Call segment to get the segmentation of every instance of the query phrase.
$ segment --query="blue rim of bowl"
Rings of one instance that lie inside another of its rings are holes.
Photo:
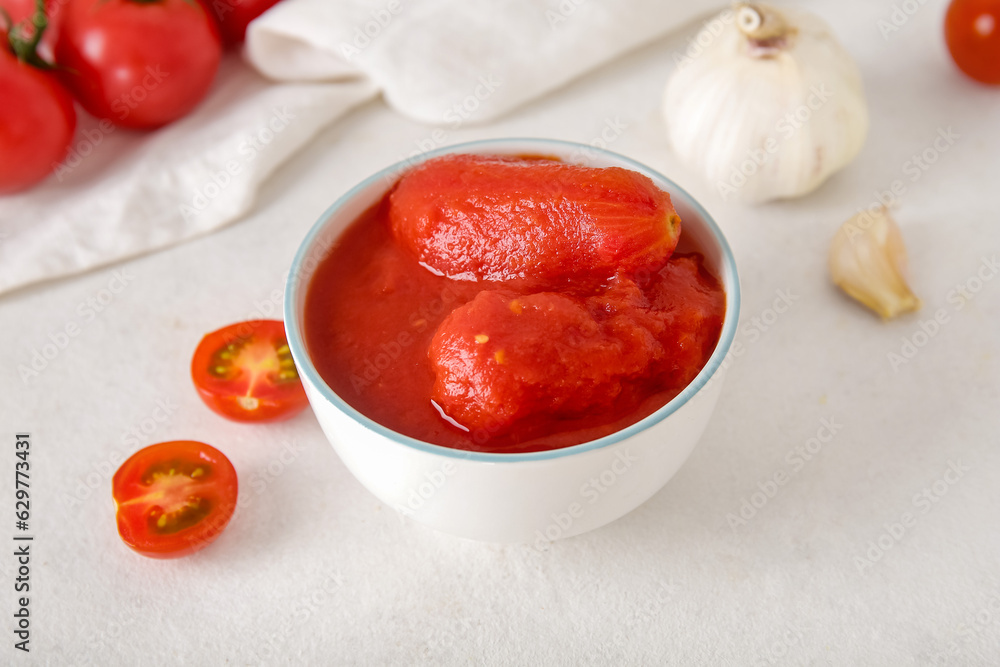
[[[717,372],[729,351],[736,334],[741,301],[739,279],[732,251],[724,235],[710,214],[684,189],[652,168],[620,154],[588,145],[564,140],[529,138],[502,138],[471,141],[443,147],[403,160],[381,170],[350,189],[323,213],[307,234],[295,255],[285,287],[284,319],[287,339],[299,372],[335,407],[365,427],[399,444],[421,451],[446,457],[488,463],[508,463],[549,460],[583,453],[612,445],[647,429],[673,414],[699,392]],[[587,153],[601,154],[632,166],[641,173],[654,175],[669,185],[671,196],[680,196],[697,213],[712,232],[723,253],[723,269],[733,276],[732,285],[727,288],[727,309],[719,342],[705,367],[681,392],[658,410],[637,422],[609,435],[573,446],[530,453],[494,453],[457,449],[429,443],[396,432],[371,419],[347,403],[328,386],[312,363],[294,313],[299,291],[308,289],[308,284],[299,278],[301,267],[314,242],[336,211],[372,184],[393,174],[398,175],[428,159],[442,155],[493,146],[499,147],[508,144],[551,145],[562,149],[571,148]]]

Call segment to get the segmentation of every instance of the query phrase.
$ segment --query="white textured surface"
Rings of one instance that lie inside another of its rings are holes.
[[[858,160],[809,198],[750,210],[729,205],[675,163],[667,148],[657,104],[683,37],[654,43],[491,125],[434,132],[372,102],[324,132],[265,185],[252,216],[216,234],[108,269],[6,295],[0,302],[0,419],[4,470],[12,471],[15,428],[33,432],[32,654],[14,655],[12,634],[14,558],[0,555],[5,664],[353,664],[996,665],[1000,660],[1000,361],[1000,279],[993,277],[960,310],[948,295],[1000,249],[997,203],[1000,93],[968,83],[951,67],[939,38],[942,6],[929,3],[886,41],[876,23],[891,13],[892,2],[808,3],[825,16],[860,62],[872,112],[872,135]],[[203,332],[270,308],[298,242],[327,204],[362,178],[424,144],[494,136],[532,135],[591,141],[610,123],[628,126],[608,147],[662,170],[700,198],[728,233],[741,270],[744,293],[743,355],[733,361],[715,417],[689,460],[662,492],[619,522],[539,551],[529,546],[491,546],[444,537],[398,517],[353,481],[308,413],[280,426],[258,427],[226,423],[203,407],[187,380],[189,356]],[[135,449],[127,430],[146,425],[141,444],[176,438],[200,438],[226,451],[239,473],[246,503],[217,543],[192,558],[160,563],[133,555],[116,537],[108,479],[117,453]],[[825,275],[825,251],[835,227],[896,178],[907,187],[898,215],[910,252],[914,286],[925,310],[886,325],[836,292]],[[22,382],[16,369],[70,321],[81,330],[39,375]],[[911,360],[894,371],[887,358],[940,307],[949,319]],[[727,516],[779,470],[791,477],[744,526],[730,527]],[[961,136],[914,182],[907,162],[948,126]],[[860,572],[856,562],[905,511],[916,520],[878,561]],[[80,305],[106,287],[114,271],[126,271],[129,285],[91,320]],[[842,425],[833,439],[800,467],[793,451],[815,436],[824,418]],[[935,503],[913,498],[945,476],[951,461],[970,468]],[[792,307],[772,321],[767,311],[781,289],[795,296]],[[89,475],[97,490],[77,503],[65,495],[85,490]],[[11,508],[11,472],[5,472],[1,498]],[[153,422],[159,400],[172,407],[164,422]],[[13,517],[0,534],[9,543]]]

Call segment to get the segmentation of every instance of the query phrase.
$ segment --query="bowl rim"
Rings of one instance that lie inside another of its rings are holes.
[[[553,139],[512,137],[469,141],[445,146],[401,160],[379,171],[352,187],[323,212],[307,233],[295,254],[285,285],[283,314],[287,340],[301,376],[312,384],[321,395],[337,409],[363,426],[400,445],[427,453],[451,458],[489,463],[509,463],[550,460],[585,453],[614,445],[648,429],[672,415],[696,395],[719,370],[733,343],[737,329],[741,302],[740,283],[733,252],[722,230],[702,205],[683,188],[651,167],[612,151],[577,142]],[[339,209],[379,180],[386,180],[388,189],[396,180],[389,177],[394,173],[399,174],[429,159],[443,155],[492,146],[509,146],[513,144],[532,146],[551,146],[558,149],[557,154],[564,154],[570,149],[603,155],[630,166],[640,173],[661,179],[671,187],[670,195],[679,197],[700,216],[717,241],[722,252],[722,272],[732,274],[732,285],[726,288],[728,304],[719,341],[709,360],[694,379],[677,395],[656,411],[635,423],[608,435],[576,445],[544,451],[524,453],[485,452],[457,449],[430,443],[396,432],[361,413],[334,392],[318,373],[308,353],[295,312],[300,293],[308,289],[308,282],[302,279],[302,267],[316,240]]]

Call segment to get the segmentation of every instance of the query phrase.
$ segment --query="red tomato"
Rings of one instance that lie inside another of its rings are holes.
[[[5,10],[12,23],[8,29],[25,21],[32,19],[37,9],[36,0],[0,0],[0,9]],[[50,57],[55,36],[58,32],[58,23],[63,3],[58,0],[49,0],[45,3],[47,19],[47,28],[42,40],[42,44],[45,56]]]
[[[12,26],[32,17],[36,9],[36,4],[35,0],[0,0],[0,9],[4,10],[10,19],[10,26],[4,26],[8,29]]]
[[[237,421],[252,422],[275,421],[290,418],[305,408],[307,399],[289,350],[282,321],[258,320],[234,324],[206,335],[199,344],[192,359],[191,373],[195,386],[204,402],[218,414]]]
[[[954,62],[965,74],[978,81],[989,84],[1000,84],[1000,0],[953,0],[949,6],[945,19],[945,34],[948,47]]]
[[[100,118],[107,118],[119,126],[137,129],[152,129],[169,123],[187,114],[205,97],[212,83],[221,58],[221,44],[216,26],[200,4],[186,0],[71,0],[63,10],[61,27],[55,48],[56,61],[63,67],[62,78],[87,111]]]
[[[0,17],[0,26],[8,30],[14,26],[30,20],[35,15],[37,8],[36,0],[0,0],[0,9],[2,9],[10,20],[8,25],[3,25],[3,19]],[[46,4],[46,13],[51,23],[52,14],[58,10],[59,5],[49,0]]]
[[[199,0],[216,19],[225,47],[232,47],[244,41],[247,27],[250,22],[279,1],[280,0]]]
[[[76,127],[76,115],[71,97],[59,84],[52,74],[17,59],[9,47],[7,34],[0,30],[0,101],[0,166],[0,195],[22,190],[42,180],[54,169],[67,153]]]
[[[235,470],[226,456],[210,445],[194,441],[173,441],[152,445],[137,452],[124,462],[113,477],[113,495],[116,505],[118,531],[125,544],[142,555],[155,558],[171,558],[183,556],[202,549],[217,538],[227,525],[235,510],[238,492],[238,482]]]

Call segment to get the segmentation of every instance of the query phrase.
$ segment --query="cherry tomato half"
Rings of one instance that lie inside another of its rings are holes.
[[[201,3],[215,18],[222,37],[223,43],[227,48],[236,46],[244,41],[248,24],[272,6],[276,4],[279,0],[200,0]]]
[[[217,27],[202,5],[188,0],[70,0],[62,12],[60,29],[55,48],[56,62],[62,67],[61,78],[85,109],[93,115],[127,128],[152,129],[174,121],[191,111],[209,91],[220,61],[222,49]]]
[[[988,84],[1000,84],[1000,0],[953,0],[948,8],[945,19],[945,32],[946,42],[954,62],[965,74],[978,81]]]
[[[234,324],[206,335],[199,344],[192,359],[191,373],[195,386],[204,402],[214,411],[235,421],[254,422],[275,421],[290,418],[306,407],[307,399],[289,350],[283,323],[275,320],[257,320]]]
[[[68,152],[76,126],[76,114],[71,97],[50,72],[18,59],[9,45],[7,32],[0,30],[0,129],[0,195],[23,190],[42,180],[61,162]]]
[[[231,519],[237,504],[238,484],[236,471],[226,456],[210,445],[194,441],[173,441],[152,445],[137,452],[124,462],[113,477],[113,496],[116,504],[118,531],[125,544],[142,555],[155,558],[172,558],[187,555],[203,548],[216,539]]]

